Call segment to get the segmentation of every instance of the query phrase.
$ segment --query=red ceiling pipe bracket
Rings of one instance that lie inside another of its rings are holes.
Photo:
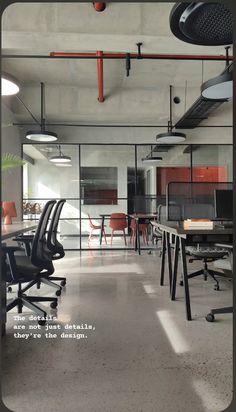
[[[98,101],[100,102],[104,102],[105,98],[104,99],[103,84],[103,58],[102,60],[103,52],[101,51],[97,51],[96,54],[96,56],[100,57],[97,60],[97,65],[98,83]]]
[[[101,12],[105,10],[106,8],[106,3],[100,2],[93,2],[94,9],[98,12]]]

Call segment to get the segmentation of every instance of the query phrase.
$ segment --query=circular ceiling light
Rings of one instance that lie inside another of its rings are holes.
[[[144,158],[142,158],[142,162],[145,163],[154,163],[159,162],[163,160],[163,158],[158,156],[148,157],[148,156]]]
[[[66,164],[71,162],[71,157],[63,155],[61,151],[61,147],[59,144],[58,148],[59,150],[59,154],[51,157],[49,159],[50,161],[57,164],[57,165],[62,164]]]
[[[61,167],[70,167],[73,166],[69,163],[54,163],[56,166]]]
[[[157,142],[161,144],[164,143],[169,143],[173,144],[182,142],[186,140],[186,136],[184,133],[168,131],[169,132],[158,134],[156,137]]]
[[[56,163],[59,165],[59,164],[63,164],[71,162],[71,158],[69,156],[59,155],[57,156],[53,156],[49,159],[51,162]]]
[[[233,94],[233,78],[232,71],[230,72],[226,72],[221,75],[218,76],[203,83],[201,87],[201,93],[204,98],[209,99],[220,99],[224,100],[232,98]]]
[[[44,130],[40,130],[42,131],[28,131],[26,134],[26,138],[33,141],[42,142],[47,142],[56,141],[57,139],[57,135],[56,133]]]
[[[1,94],[2,96],[11,95],[17,94],[19,91],[19,86],[17,81],[15,77],[4,72],[2,72],[1,81]]]

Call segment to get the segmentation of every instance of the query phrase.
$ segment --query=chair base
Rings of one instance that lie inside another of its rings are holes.
[[[25,307],[26,307],[38,315],[41,319],[39,319],[39,324],[45,324],[46,320],[45,319],[47,316],[47,312],[40,308],[39,306],[35,305],[35,302],[51,302],[51,308],[56,308],[57,306],[57,298],[38,297],[30,296],[26,296],[22,297],[23,296],[15,298],[12,302],[11,302],[7,305],[6,309],[7,313],[15,307],[17,307],[19,315],[20,314],[21,314],[24,306]]]
[[[213,309],[211,311],[208,315],[207,313],[206,320],[209,322],[213,322],[215,319],[214,315],[217,314],[226,314],[233,313],[233,307],[231,306],[229,307],[225,307]]]
[[[45,311],[36,305],[35,306],[35,302],[51,302],[51,308],[55,309],[57,306],[58,301],[57,298],[53,297],[30,296],[25,295],[24,292],[36,283],[36,281],[31,281],[26,287],[22,289],[22,285],[20,281],[18,284],[18,288],[17,297],[11,302],[6,306],[6,311],[8,312],[14,308],[17,307],[19,315],[21,313],[24,306],[31,310],[38,315],[41,318],[38,323],[42,325],[46,323],[45,319],[47,315],[46,311]]]
[[[214,288],[216,291],[220,290],[219,283],[215,276],[219,276],[223,275],[219,272],[212,270],[208,268],[207,261],[204,261],[204,268],[201,269],[188,275],[188,279],[189,279],[202,275],[204,276],[204,280],[206,281],[209,275],[215,282],[216,282]]]

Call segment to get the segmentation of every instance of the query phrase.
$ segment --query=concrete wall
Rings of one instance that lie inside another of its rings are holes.
[[[16,155],[21,156],[21,142],[19,132],[19,128],[12,126],[12,122],[15,120],[13,115],[9,109],[5,106],[3,101],[2,108],[2,118],[1,141],[1,148],[2,154],[6,153],[10,153]],[[21,220],[22,207],[21,196],[22,187],[21,176],[21,167],[2,172],[2,200],[9,201],[14,201],[16,205],[17,217],[13,220]]]

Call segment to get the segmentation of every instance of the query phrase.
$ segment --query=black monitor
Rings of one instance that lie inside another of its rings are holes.
[[[214,199],[215,205],[215,215],[217,219],[224,220],[233,220],[233,190],[229,190],[227,189],[225,190],[215,190],[215,195]]]

